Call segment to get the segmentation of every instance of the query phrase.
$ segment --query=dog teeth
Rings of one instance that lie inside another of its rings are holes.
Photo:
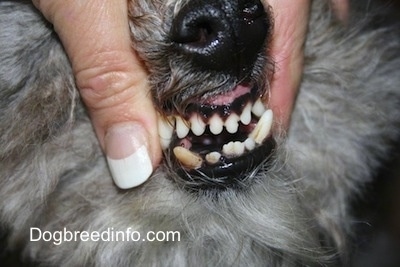
[[[223,122],[221,118],[216,114],[213,116],[212,116],[209,122],[210,130],[214,135],[217,135],[221,133],[223,129]]]
[[[203,162],[203,159],[197,154],[196,154],[185,148],[180,146],[178,146],[173,149],[173,152],[175,156],[184,167],[191,169],[195,169],[200,168]]]
[[[239,126],[238,122],[239,120],[239,116],[235,114],[231,114],[227,119],[225,122],[225,127],[228,132],[232,134],[237,132]]]
[[[208,153],[205,157],[206,161],[210,164],[214,164],[218,162],[219,162],[220,158],[221,158],[221,154],[218,152],[212,152]]]
[[[261,99],[259,98],[254,104],[251,111],[252,111],[253,114],[259,117],[260,117],[264,114],[265,110],[265,108],[264,104],[263,104]]]
[[[222,149],[223,154],[227,156],[239,156],[243,154],[244,152],[245,147],[243,143],[238,141],[232,141],[227,144],[224,145]]]
[[[251,121],[251,111],[252,107],[251,103],[248,103],[243,110],[241,116],[240,115],[240,120],[244,125],[248,125]]]
[[[250,151],[254,149],[256,144],[255,145],[255,141],[250,137],[249,137],[244,141],[244,145],[247,150]]]
[[[190,128],[189,126],[189,122],[185,121],[184,119],[179,116],[176,116],[176,131],[178,138],[182,139],[185,137],[186,137],[189,132]]]
[[[194,115],[190,118],[191,128],[192,132],[197,136],[199,136],[203,134],[205,130],[206,125],[200,117],[199,115]]]
[[[162,149],[164,149],[168,148],[171,142],[175,124],[175,119],[172,117],[164,118],[159,115],[158,118],[158,130],[160,142]]]
[[[272,110],[266,110],[262,115],[259,121],[254,129],[250,134],[249,137],[253,139],[254,140],[256,144],[261,144],[269,134],[271,129],[273,119],[273,115]]]

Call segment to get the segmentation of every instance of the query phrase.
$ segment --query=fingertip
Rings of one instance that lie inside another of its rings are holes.
[[[126,122],[122,123],[118,123],[112,126],[107,130],[104,141],[106,157],[110,172],[116,185],[122,189],[127,189],[139,186],[148,180],[158,163],[159,158],[152,158],[150,136],[142,125],[136,122]]]

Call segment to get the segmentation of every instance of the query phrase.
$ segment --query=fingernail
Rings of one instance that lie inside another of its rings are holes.
[[[122,189],[127,189],[138,186],[145,182],[150,176],[153,171],[152,163],[148,152],[147,145],[146,131],[143,127],[135,123],[121,123],[108,129],[105,139],[105,147],[108,165],[114,181],[117,186]]]

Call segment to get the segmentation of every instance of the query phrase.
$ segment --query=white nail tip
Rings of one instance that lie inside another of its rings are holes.
[[[140,185],[146,181],[149,178],[153,171],[151,160],[145,146],[141,146],[136,152],[129,156],[125,158],[121,159],[114,159],[107,157],[109,168],[115,183],[119,188],[123,189],[127,189],[135,187]]]

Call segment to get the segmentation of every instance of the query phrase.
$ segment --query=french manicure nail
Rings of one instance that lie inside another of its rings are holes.
[[[122,123],[109,128],[105,137],[105,146],[109,168],[115,183],[120,189],[129,189],[140,185],[148,179],[153,171],[151,159],[148,152],[146,139],[146,132],[143,127],[135,123]]]

